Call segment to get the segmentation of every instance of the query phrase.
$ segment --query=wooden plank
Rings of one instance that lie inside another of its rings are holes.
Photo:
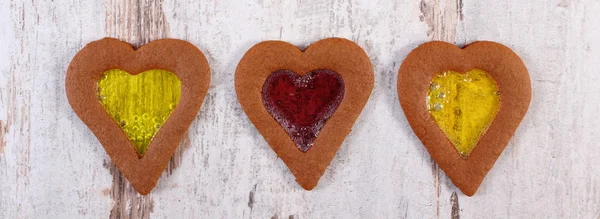
[[[599,65],[596,57],[600,57],[600,49],[598,45],[600,21],[593,14],[598,13],[600,1],[516,1],[487,1],[465,2],[463,10],[465,17],[458,35],[459,41],[492,40],[508,45],[521,56],[528,68],[532,79],[533,98],[530,108],[520,127],[506,149],[484,181],[476,197],[461,200],[462,214],[475,218],[487,217],[556,218],[598,218],[600,214],[597,204],[600,200],[598,170],[595,166],[600,155],[600,150],[593,136],[598,136],[598,129],[590,128],[598,125],[600,121],[591,117],[600,105],[600,99],[590,97],[600,88],[591,84],[599,77],[593,69]]]
[[[105,11],[106,15],[105,26],[105,30],[106,36],[117,38],[130,43],[138,47],[153,40],[167,38],[168,28],[162,9],[163,0],[107,0],[105,3]],[[108,191],[112,200],[112,208],[110,214],[110,218],[149,218],[150,214],[154,207],[154,203],[152,195],[142,196],[133,188],[127,179],[123,176],[114,163],[108,159],[105,161],[113,177],[113,183],[111,189]],[[165,177],[171,174],[177,167],[180,163],[181,155],[185,149],[189,147],[189,136],[186,135],[185,139],[179,147],[168,165]]]
[[[420,5],[421,14],[420,19],[428,26],[427,35],[429,40],[442,41],[453,43],[457,43],[457,26],[460,21],[464,19],[462,12],[463,5],[462,0],[421,0]],[[430,158],[432,165],[433,178],[435,187],[433,188],[435,192],[434,202],[435,208],[435,218],[447,218],[448,213],[451,218],[456,219],[460,218],[459,198],[456,193],[458,189],[452,185],[449,190],[454,190],[449,200],[445,199],[450,191],[442,189],[441,184],[443,180],[447,183],[451,183],[434,160]]]
[[[110,203],[104,201],[97,183],[101,184],[102,180],[93,176],[102,171],[102,157],[100,153],[95,153],[98,146],[91,134],[84,134],[85,127],[74,115],[67,102],[64,93],[64,75],[70,60],[84,42],[101,35],[102,28],[91,25],[101,20],[97,9],[101,6],[93,2],[65,1],[61,3],[45,1],[10,1],[0,1],[0,45],[0,118],[3,122],[2,135],[4,147],[0,155],[0,212],[0,218],[74,218],[104,214],[106,208]]]

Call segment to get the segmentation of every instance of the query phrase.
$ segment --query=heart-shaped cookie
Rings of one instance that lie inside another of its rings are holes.
[[[406,57],[399,70],[397,86],[400,102],[410,126],[439,166],[459,189],[465,194],[471,196],[476,192],[482,181],[504,149],[527,111],[531,97],[531,88],[529,74],[524,64],[516,53],[507,47],[493,42],[475,42],[462,49],[452,44],[441,42],[428,42],[415,49]]]
[[[235,77],[236,92],[239,100],[248,117],[276,153],[290,169],[299,184],[305,189],[310,190],[315,187],[356,120],[370,96],[374,83],[372,65],[366,53],[356,44],[348,40],[337,38],[329,38],[313,43],[304,52],[291,44],[279,41],[266,41],[253,46],[244,56],[238,64]]]
[[[189,126],[199,111],[210,82],[210,73],[208,63],[201,51],[191,44],[181,40],[167,39],[153,41],[135,50],[130,44],[114,39],[106,38],[87,44],[72,60],[67,71],[66,84],[66,93],[70,104],[75,112],[96,136],[118,168],[140,194],[146,195],[152,190]]]

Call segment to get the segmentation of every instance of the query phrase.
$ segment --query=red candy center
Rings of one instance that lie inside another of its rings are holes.
[[[284,129],[289,135],[301,151],[306,152],[312,145],[325,123],[339,106],[344,96],[344,83],[340,75],[334,71],[326,70],[315,70],[304,75],[299,75],[292,71],[288,70],[279,70],[272,73],[266,80],[262,89],[262,99],[266,109],[273,117]]]

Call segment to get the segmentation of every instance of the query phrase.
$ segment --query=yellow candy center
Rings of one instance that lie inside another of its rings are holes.
[[[454,146],[462,157],[465,158],[472,152],[481,137],[487,130],[493,121],[500,108],[500,95],[495,81],[484,70],[474,69],[463,74],[453,71],[447,71],[440,74],[435,77],[431,81],[426,103],[429,111],[436,123]]]
[[[134,76],[124,71],[117,69],[113,69],[105,72],[98,84],[98,96],[101,103],[108,113],[122,129],[141,158],[147,150],[152,139],[168,118],[180,100],[181,90],[180,81],[176,75],[171,72],[162,70],[149,70]]]

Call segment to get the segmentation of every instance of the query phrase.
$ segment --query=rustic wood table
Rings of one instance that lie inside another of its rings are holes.
[[[0,6],[0,218],[457,218],[600,218],[600,63],[600,0],[420,0],[377,1],[359,0],[236,1],[156,0],[59,0],[1,0]],[[65,72],[73,56],[87,43],[109,36],[121,39],[139,46],[152,40],[168,37],[187,40],[202,50],[209,60],[212,72],[211,87],[201,110],[153,192],[147,196],[138,195],[119,172],[95,137],[70,108],[65,95]],[[441,40],[462,45],[479,40],[492,40],[509,46],[522,57],[531,73],[533,96],[530,109],[516,133],[475,196],[467,197],[460,192],[437,166],[409,127],[399,104],[396,88],[397,71],[405,56],[418,45],[429,40]],[[236,65],[246,50],[262,40],[280,39],[304,47],[317,40],[335,36],[353,40],[366,50],[374,65],[375,87],[368,103],[317,187],[312,191],[304,191],[247,118],[236,98],[233,81]]]

